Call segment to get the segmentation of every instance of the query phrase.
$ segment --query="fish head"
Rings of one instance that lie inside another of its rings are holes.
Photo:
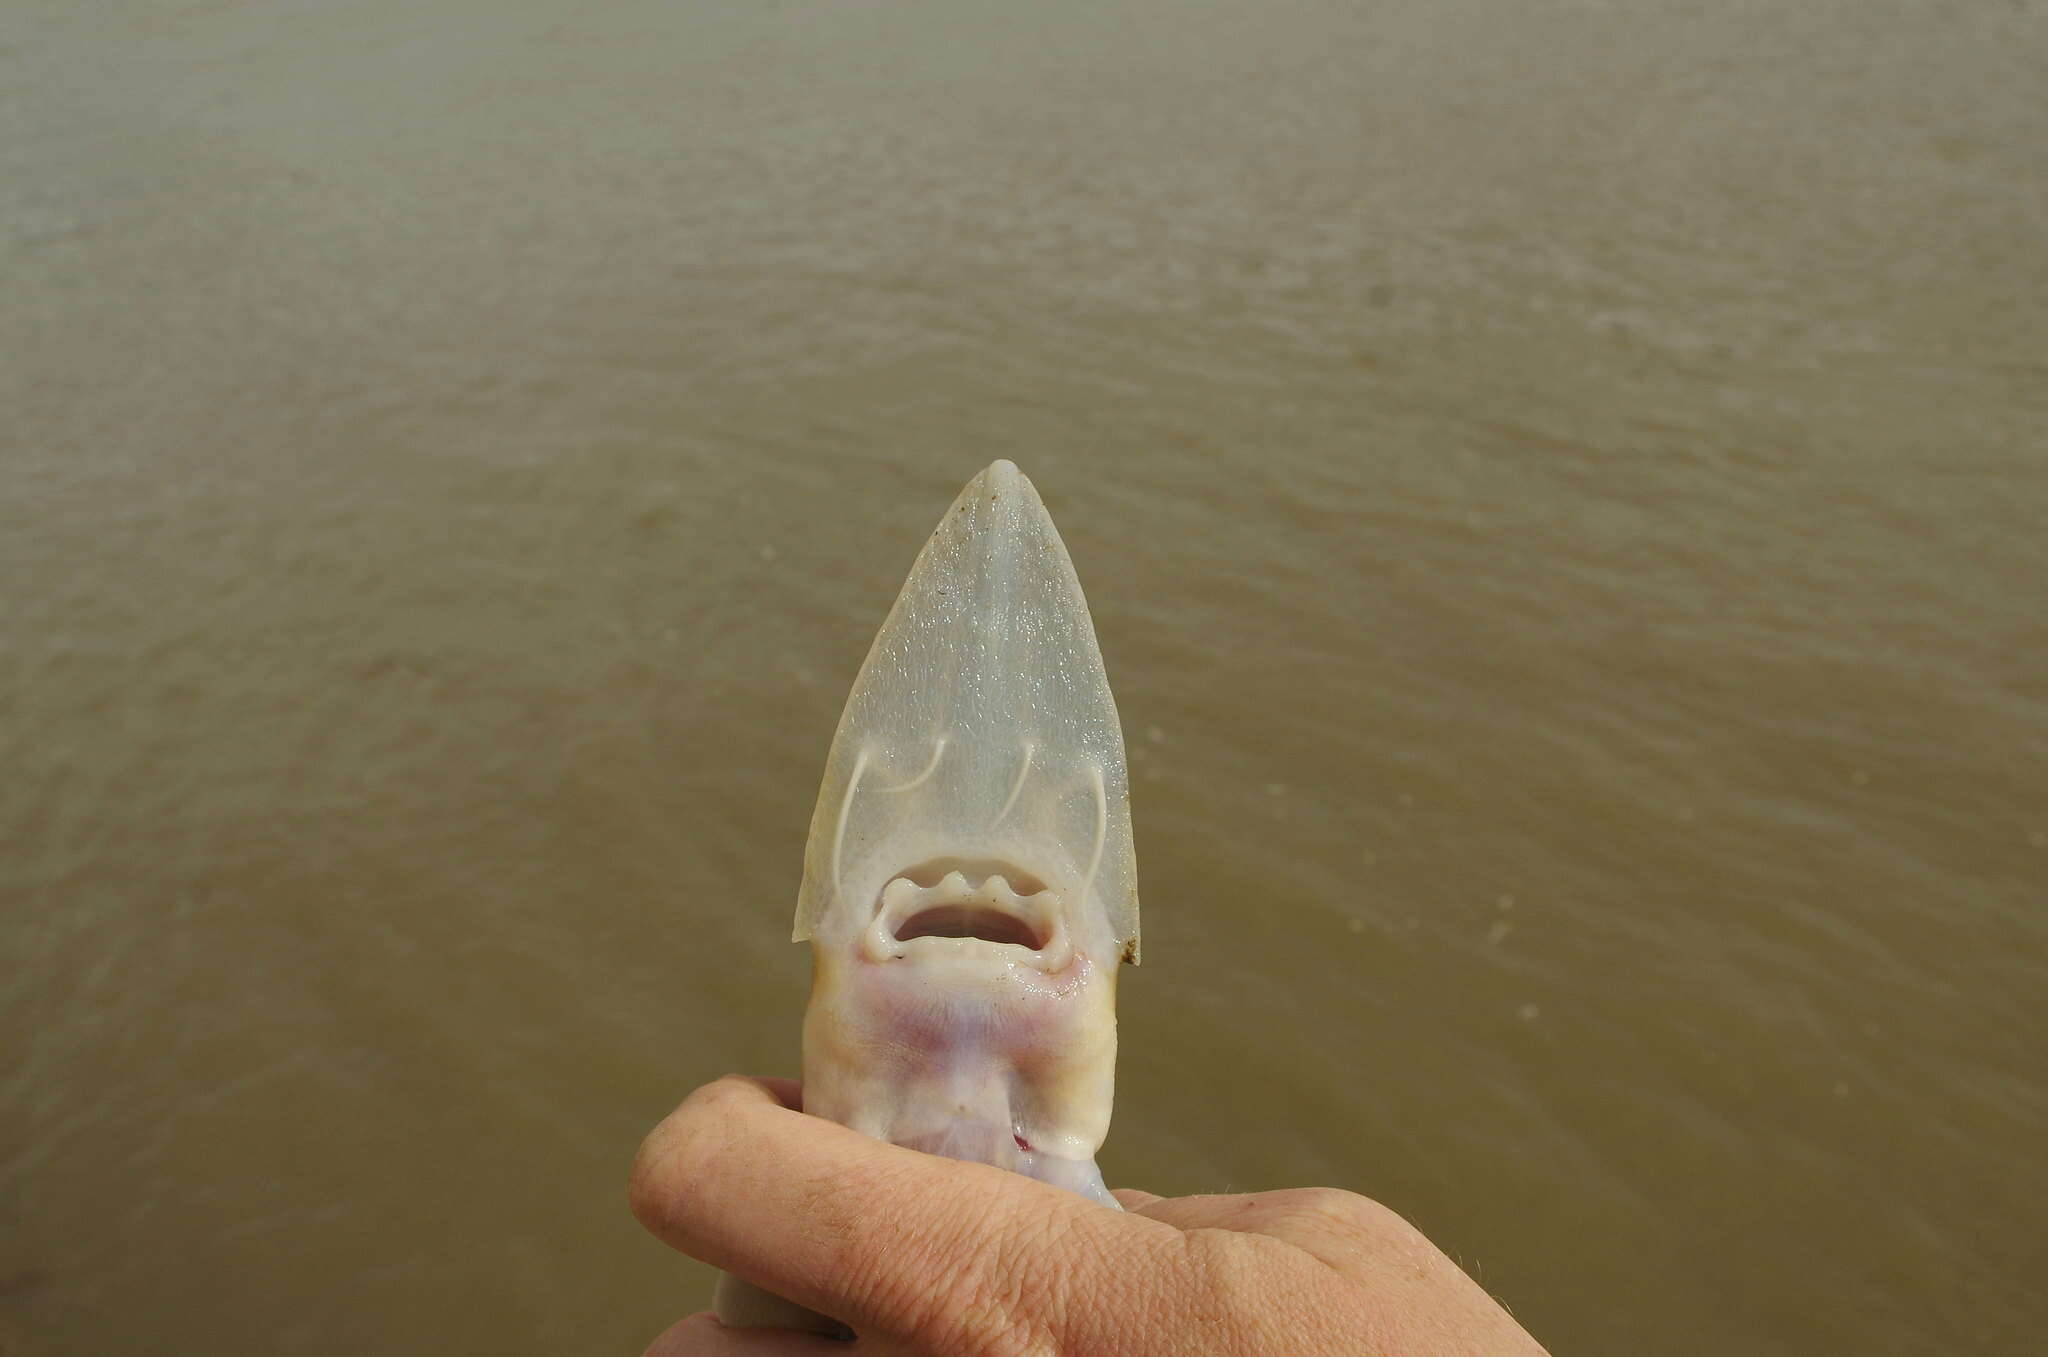
[[[1110,1122],[1115,1050],[1114,979],[1120,963],[1138,957],[1138,907],[1122,735],[1086,603],[1065,548],[1034,488],[1011,463],[997,461],[968,484],[922,550],[854,683],[831,748],[808,840],[794,935],[813,944],[813,981],[804,1034],[804,1109],[892,1143],[1012,1169],[1113,1205],[1092,1158]]]
[[[820,950],[873,962],[906,960],[1033,969],[1051,977],[1083,962],[1106,973],[1138,956],[1138,909],[1125,758],[1120,726],[1086,603],[1070,558],[1036,489],[1012,463],[998,460],[968,483],[921,551],[854,684],[835,735],[810,830],[793,935]]]

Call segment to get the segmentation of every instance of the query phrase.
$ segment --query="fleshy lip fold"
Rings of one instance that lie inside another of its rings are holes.
[[[1033,485],[1011,462],[997,460],[967,484],[919,555],[852,688],[831,748],[810,830],[793,937],[830,943],[851,938],[874,917],[881,891],[893,878],[931,863],[970,862],[1043,882],[1066,900],[1078,945],[1102,961],[1137,960],[1139,925],[1126,767],[1120,727],[1086,601],[1067,551]]]

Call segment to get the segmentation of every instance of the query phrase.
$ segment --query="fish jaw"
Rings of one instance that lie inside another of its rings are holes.
[[[922,551],[855,681],[833,743],[812,824],[794,934],[813,943],[814,979],[804,1038],[805,1108],[886,1141],[1014,1169],[1111,1203],[1092,1161],[1109,1125],[1115,1052],[1114,979],[1119,964],[1138,956],[1137,896],[1122,736],[1088,611],[1070,560],[1035,489],[1011,463],[997,461],[967,485]]]

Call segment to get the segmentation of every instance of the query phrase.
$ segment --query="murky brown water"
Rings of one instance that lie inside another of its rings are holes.
[[[4,1082],[0,1082],[0,1350],[9,1354],[627,1352],[703,1298],[706,1276],[643,1237],[621,1202],[636,1139],[690,1085],[729,1068],[793,1071],[807,958],[785,940],[814,786],[844,692],[920,541],[968,474],[1007,455],[1040,484],[1087,584],[1132,745],[1148,963],[1122,985],[1125,1056],[1110,1180],[1170,1192],[1330,1181],[1393,1203],[1456,1254],[1560,1353],[2021,1352],[2039,1337],[2048,1162],[2048,16],[2034,3],[1140,3],[251,5],[35,3],[0,25],[0,564]]]

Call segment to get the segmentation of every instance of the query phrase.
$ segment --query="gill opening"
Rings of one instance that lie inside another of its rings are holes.
[[[868,750],[864,746],[858,755],[839,809],[835,830],[832,863],[832,877],[835,897],[840,893],[842,885],[841,865],[843,845],[851,806],[860,784],[868,759]]]
[[[1107,826],[1107,808],[1106,793],[1101,768],[1097,765],[1091,765],[1090,769],[1092,786],[1096,804],[1096,822],[1095,841],[1089,865],[1083,879],[1077,899],[1085,907],[1104,851]]]
[[[939,738],[935,743],[934,751],[928,764],[918,776],[907,782],[893,786],[882,787],[878,790],[890,793],[906,792],[915,788],[930,778],[937,768],[949,741],[949,736]]]
[[[991,830],[1000,824],[1017,802],[1032,765],[1035,754],[1035,744],[1027,741],[1023,745],[1024,759],[1012,788],[1006,800],[996,816],[990,823]]]
[[[869,760],[870,748],[863,745],[858,755],[839,809],[835,829],[832,862],[832,877],[835,893],[841,888],[843,846],[852,805],[859,789]],[[877,787],[878,791],[889,793],[907,792],[922,784],[934,774],[947,747],[950,737],[939,737],[928,764],[915,778],[897,785]]]

